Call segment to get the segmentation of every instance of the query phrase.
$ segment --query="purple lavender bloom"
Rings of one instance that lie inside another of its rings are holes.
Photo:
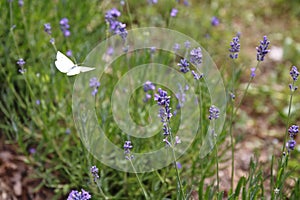
[[[108,23],[110,27],[110,31],[114,33],[120,35],[123,40],[124,42],[126,38],[128,33],[126,29],[126,24],[120,23],[122,22],[117,21],[117,18],[121,15],[120,11],[119,11],[115,8],[112,9],[106,12],[105,17],[106,22]]]
[[[228,50],[230,51],[230,55],[229,55],[231,59],[236,59],[238,58],[238,54],[240,51],[240,44],[239,37],[233,37],[232,41],[230,43],[231,48]]]
[[[59,23],[60,23],[61,26],[66,26],[68,29],[69,27],[68,22],[70,21],[66,18],[62,18]]]
[[[67,128],[65,132],[65,134],[69,135],[71,132],[70,128]]]
[[[92,87],[99,87],[100,85],[100,83],[96,77],[94,77],[90,79],[89,86]]]
[[[167,136],[170,134],[170,131],[166,123],[163,123],[163,130],[164,134],[162,135]],[[160,113],[161,111],[160,115],[165,115],[165,112],[163,108],[160,108]],[[164,116],[161,116],[161,118],[164,118]]]
[[[92,77],[94,78],[91,78],[89,82],[89,86],[93,89],[91,93],[93,97],[94,96],[96,95],[98,91],[98,87],[100,86],[100,83],[96,77]]]
[[[30,148],[29,151],[30,154],[35,154],[36,153],[36,149],[34,148]]]
[[[152,46],[154,47],[150,47],[150,53],[153,54],[155,53],[156,49],[156,47]]]
[[[176,162],[176,165],[179,170],[180,168],[181,170],[182,166],[180,162]]]
[[[189,4],[188,0],[184,0],[183,3],[185,6],[189,6]]]
[[[151,4],[157,4],[158,2],[158,0],[148,0],[148,3]]]
[[[296,145],[296,141],[292,139],[290,140],[286,143],[286,147],[288,150],[289,153],[291,151],[289,150],[294,150],[294,149]]]
[[[114,52],[114,51],[113,47],[109,47],[106,52],[107,55],[112,56]]]
[[[292,68],[290,72],[290,74],[294,81],[297,81],[299,74],[299,72],[296,66],[292,66]]]
[[[70,30],[69,32],[70,25],[68,24],[69,22],[70,21],[66,18],[62,18],[59,23],[60,24],[60,28],[63,33],[65,37],[69,37],[71,34]]]
[[[96,96],[97,92],[98,94],[98,89],[96,88],[94,88],[91,93],[93,95],[91,96]]]
[[[220,22],[219,23],[219,19],[215,16],[213,16],[211,20],[211,25],[214,26],[218,26]]]
[[[35,104],[36,102],[36,105],[40,105],[40,100],[36,100]]]
[[[191,50],[190,55],[190,62],[193,64],[197,65],[202,63],[202,52],[200,47],[196,48],[195,48]]]
[[[196,72],[195,73],[193,69],[191,72],[193,75],[195,80],[198,80],[202,78],[203,76],[203,74],[198,75]]]
[[[231,98],[231,99],[235,99],[235,94],[231,92],[229,93],[231,94],[229,94]]]
[[[143,88],[145,92],[147,92],[151,90],[155,90],[155,86],[152,82],[148,81],[147,81],[143,84]]]
[[[220,111],[216,106],[212,105],[209,109],[209,113],[210,113],[208,118],[210,119],[208,120],[213,120],[219,118],[219,115]]]
[[[68,57],[72,57],[72,51],[70,50],[69,49],[66,53],[66,54]]]
[[[174,7],[171,11],[170,16],[172,17],[176,17],[176,16],[178,12],[179,11],[175,8]]]
[[[263,61],[266,54],[270,52],[270,50],[268,50],[268,47],[270,43],[270,41],[268,41],[267,36],[264,36],[262,41],[260,41],[260,44],[257,48],[256,46],[257,54],[257,61]]]
[[[120,22],[119,22],[116,29],[115,30],[115,34],[116,34],[120,35],[123,40],[124,42],[126,38],[128,33],[126,29],[126,24],[124,24]]]
[[[51,35],[52,31],[51,33],[51,27],[50,23],[46,23],[45,25],[44,23],[44,31],[49,35]]]
[[[289,127],[288,131],[291,139],[294,139],[297,134],[298,134],[299,130],[299,126],[295,125],[293,125]]]
[[[83,189],[82,188],[81,192],[80,192],[76,190],[72,190],[69,195],[67,199],[68,200],[87,200],[91,199],[91,195],[86,191]]]
[[[150,100],[152,96],[150,94],[146,93],[145,96],[146,97],[142,100],[145,102],[148,102]]]
[[[167,96],[167,92],[163,90],[160,87],[158,90],[158,94],[155,94],[154,99],[154,100],[158,102],[156,103],[160,106],[169,106],[170,102],[170,96]]]
[[[257,68],[251,68],[251,72],[250,77],[253,78],[257,75],[255,73],[256,69]]]
[[[20,65],[18,66],[22,68],[26,63],[23,58],[20,58],[17,62],[17,64]]]
[[[176,43],[175,44],[173,48],[176,53],[180,48],[180,44]]]
[[[99,170],[96,166],[92,166],[90,169],[90,171],[92,174],[94,178],[94,182],[98,181],[96,180],[99,179],[99,174],[98,176]]]
[[[131,141],[125,141],[124,146],[123,145],[125,153],[130,153],[130,151],[133,147],[131,143]]]
[[[71,34],[72,33],[68,30],[64,30],[63,33],[63,34],[65,37],[69,37]]]
[[[130,151],[133,147],[131,143],[131,141],[125,141],[124,146],[123,145],[124,150],[125,158],[129,160],[133,159],[133,155],[131,155],[131,151]]]
[[[111,8],[113,9],[107,11],[105,15],[105,17],[106,21],[110,23],[110,21],[115,21],[120,15],[121,17],[121,12],[115,8]]]
[[[181,138],[180,140],[179,136],[175,136],[175,144],[180,144],[181,142]]]
[[[18,4],[20,8],[21,7],[24,5],[24,1],[22,0],[18,0]]]
[[[52,37],[49,42],[53,45],[54,45],[55,41],[54,37],[53,39]]]
[[[180,71],[184,73],[187,73],[190,69],[189,68],[189,64],[187,60],[186,59],[182,59],[179,61],[181,62],[176,65],[180,66]]]
[[[191,42],[189,41],[187,41],[184,43],[185,47],[185,48],[189,49],[191,46]]]

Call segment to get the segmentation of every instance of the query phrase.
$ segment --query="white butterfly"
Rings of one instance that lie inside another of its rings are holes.
[[[78,66],[78,65],[73,63],[70,59],[59,51],[58,50],[56,57],[56,59],[55,64],[57,68],[60,72],[65,73],[69,76],[71,76],[79,74],[81,72],[85,72],[90,71],[96,69],[94,68],[86,67],[82,66]]]

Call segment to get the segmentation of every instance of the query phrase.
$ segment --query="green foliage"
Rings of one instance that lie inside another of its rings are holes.
[[[104,165],[91,156],[78,137],[72,114],[72,94],[74,78],[61,73],[54,66],[56,51],[49,42],[50,38],[43,30],[45,22],[52,25],[52,36],[55,40],[55,45],[62,53],[71,49],[78,63],[83,62],[85,55],[94,48],[97,43],[106,39],[110,34],[104,18],[106,10],[116,7],[122,12],[120,20],[127,24],[128,29],[137,27],[154,26],[173,29],[188,35],[198,41],[210,53],[220,70],[226,86],[234,86],[237,90],[237,96],[243,92],[245,79],[249,78],[250,68],[255,60],[255,46],[265,33],[270,33],[272,38],[284,47],[284,60],[280,66],[288,66],[292,63],[299,64],[299,34],[299,30],[294,30],[289,33],[284,33],[285,37],[278,40],[272,33],[272,27],[264,26],[264,20],[274,17],[274,13],[281,13],[281,6],[285,3],[284,10],[293,13],[289,16],[292,24],[300,13],[297,1],[287,2],[276,0],[263,4],[256,9],[257,5],[246,1],[206,1],[200,4],[196,1],[189,1],[193,6],[187,7],[172,0],[164,1],[159,0],[158,5],[148,5],[147,1],[128,1],[128,6],[121,6],[118,1],[105,1],[92,0],[85,2],[77,0],[47,1],[25,1],[24,7],[19,7],[16,1],[9,2],[5,0],[0,2],[0,47],[0,78],[1,82],[0,121],[1,134],[5,134],[7,143],[17,144],[19,153],[27,156],[28,164],[34,167],[35,171],[34,177],[43,180],[37,188],[47,187],[52,189],[57,199],[65,198],[71,190],[84,188],[90,192],[94,199],[133,199],[145,199],[144,195],[135,175],[118,171]],[[185,194],[190,198],[197,193],[200,199],[256,199],[281,198],[300,199],[300,179],[295,178],[293,188],[284,189],[288,181],[299,174],[298,163],[299,153],[292,154],[291,160],[274,164],[276,159],[273,155],[271,163],[271,170],[265,174],[259,164],[258,160],[251,160],[247,177],[241,177],[235,187],[217,191],[215,186],[216,166],[217,159],[213,152],[204,158],[200,158],[199,151],[210,123],[207,117],[210,104],[210,95],[204,81],[200,80],[199,88],[193,88],[200,99],[201,118],[200,127],[194,141],[184,156],[177,160],[184,166],[179,171]],[[119,57],[111,66],[114,70],[102,77],[98,95],[99,101],[96,112],[108,138],[121,148],[126,137],[114,121],[110,104],[110,97],[105,94],[113,94],[114,86],[119,80],[132,66],[151,62],[152,58],[148,51],[137,51],[128,56]],[[281,73],[288,73],[288,67],[278,70],[273,77],[257,77],[265,80],[262,85],[256,84],[257,90],[251,90],[248,97],[254,113],[259,116],[270,99],[275,103],[276,111],[266,120],[273,124],[284,123],[288,117],[295,123],[300,116],[295,110],[292,116],[288,116],[284,110],[289,93],[287,85],[288,78]],[[150,199],[184,199],[175,167],[171,165],[163,169],[138,175]],[[152,110],[156,102],[152,101],[146,105],[143,101],[144,93],[143,88],[137,88],[130,100],[130,115],[137,124],[146,125],[158,114]],[[254,50],[241,52],[239,59],[233,65],[237,68],[234,74],[230,73],[232,63],[228,57],[229,41],[240,29],[239,19],[246,26],[253,26],[253,31],[241,33],[242,48],[250,43]],[[165,143],[158,143],[162,140],[160,132],[153,138],[143,140],[133,139],[134,147],[133,151],[144,152],[163,147]],[[229,137],[228,128],[233,125],[227,122],[217,142],[218,154],[218,162],[224,162],[231,159],[225,156],[231,147],[226,141]],[[154,56],[163,64],[177,67],[178,58],[167,52],[157,51]],[[68,39],[60,32],[59,21],[63,16],[69,19],[71,35]],[[92,165],[96,165],[100,170],[98,188],[88,170]],[[16,63],[19,58],[24,58],[26,71],[23,75],[18,72],[18,67]],[[221,25],[217,27],[211,26],[211,16],[220,17]],[[180,123],[180,118],[175,118],[170,124],[175,133]],[[168,16],[173,7],[178,8],[179,14],[175,19]],[[173,92],[168,90],[172,97],[171,106],[174,110],[178,103]],[[276,81],[285,83],[279,88],[273,88]],[[35,154],[28,153],[31,148],[37,149]],[[235,135],[235,142],[238,143],[241,135]],[[265,188],[267,180],[271,181],[270,188]],[[274,194],[275,187],[281,191],[279,195]],[[243,123],[241,118],[236,118],[236,123]],[[278,138],[282,139],[284,136],[282,132]],[[254,32],[259,35],[250,36]],[[99,185],[103,191],[99,193]],[[296,170],[288,171],[289,167]],[[300,99],[295,94],[295,100]],[[251,117],[246,115],[246,121]],[[190,77],[188,81],[195,81]]]

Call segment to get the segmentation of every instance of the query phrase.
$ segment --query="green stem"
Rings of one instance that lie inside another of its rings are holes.
[[[234,114],[234,118],[233,118],[234,120],[237,114],[238,109],[239,109],[241,104],[247,93],[250,85],[252,81],[252,80],[255,78],[251,76],[246,87],[246,89],[245,89],[241,99],[235,110]],[[256,71],[260,63],[258,60],[256,67],[255,66],[255,71]]]
[[[106,196],[101,187],[101,185],[99,181],[100,180],[96,181],[97,186],[101,194],[104,198],[105,199],[107,200],[110,199],[112,198]]]
[[[213,127],[212,131],[213,135],[212,135],[214,138],[215,142],[215,146],[216,150],[215,149],[216,163],[216,169],[217,173],[216,171],[217,181],[217,191],[219,192],[220,179],[219,178],[219,168],[218,153],[218,149],[216,137],[215,132],[215,125],[214,121],[212,121],[213,125]]]
[[[233,133],[232,127],[233,125],[234,105],[234,102],[230,95],[231,105],[230,121],[229,134],[230,132],[231,148],[231,163],[232,167],[231,172],[231,188],[233,192],[234,186],[234,152],[235,147]],[[237,67],[232,64],[232,77],[231,90],[232,94],[235,94],[235,73],[236,75],[235,68]]]
[[[287,138],[289,125],[290,121],[289,122],[290,118],[291,110],[292,102],[294,91],[291,91],[290,93],[290,97],[289,106],[287,118],[286,127],[285,135],[282,148],[282,152],[284,152]],[[294,87],[294,82],[293,80],[292,87],[293,89]]]
[[[145,190],[139,177],[133,164],[130,158],[129,160],[130,162],[135,174],[137,178],[141,188],[146,199],[148,200],[149,198]]]
[[[174,143],[175,145],[171,131],[170,132],[170,137],[172,146],[171,146],[173,158],[174,159],[174,163],[176,172],[177,180],[179,184],[180,189],[183,196],[185,199],[185,194],[184,192],[182,183],[179,172],[176,162],[176,157],[174,147]],[[172,130],[170,128],[169,121],[167,122],[168,130]]]

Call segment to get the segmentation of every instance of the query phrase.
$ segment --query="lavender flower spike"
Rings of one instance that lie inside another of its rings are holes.
[[[253,78],[257,75],[255,73],[256,69],[257,68],[251,68],[251,75],[250,73],[251,78]]]
[[[209,114],[210,112],[209,116],[209,120],[213,120],[219,118],[219,115],[220,111],[216,106],[212,105],[209,109]]]
[[[271,51],[267,49],[269,48],[268,47],[270,43],[270,42],[267,38],[267,36],[264,36],[262,41],[260,41],[260,44],[257,48],[256,46],[257,54],[257,61],[263,61],[266,54],[267,54]]]
[[[178,12],[179,11],[175,8],[174,7],[171,11],[170,16],[172,17],[176,17],[176,16]]]
[[[94,181],[95,183],[98,178],[99,180],[99,174],[98,176],[99,170],[96,166],[92,166],[90,169],[90,171],[92,174],[94,178]]]
[[[298,134],[299,130],[299,126],[295,125],[291,125],[293,126],[290,126],[288,130],[290,137],[290,138],[294,139],[297,134]]]
[[[67,199],[68,200],[87,200],[91,199],[91,195],[86,191],[82,189],[81,192],[80,192],[76,190],[72,190],[69,195]]]
[[[289,153],[292,149],[293,151],[296,145],[296,141],[292,139],[290,140],[286,143],[286,147],[288,150]]]
[[[290,74],[294,81],[297,81],[299,74],[299,72],[296,66],[292,66],[292,68],[290,72]]]
[[[147,92],[151,90],[155,90],[155,86],[151,81],[147,81],[143,84],[143,88],[145,92]]]
[[[51,33],[51,27],[50,23],[46,23],[45,25],[44,23],[44,31],[49,35],[51,35],[52,31]]]
[[[182,59],[179,61],[181,62],[176,65],[180,66],[180,71],[184,73],[188,73],[186,72],[190,71],[189,66],[189,64],[187,60],[186,59]]]
[[[23,58],[20,58],[17,62],[18,65],[22,68],[26,63]]]
[[[125,141],[124,146],[123,145],[124,150],[125,158],[129,160],[133,159],[133,155],[131,155],[131,151],[130,151],[133,147],[131,143],[131,141]]]
[[[236,59],[238,58],[238,54],[240,51],[240,44],[239,37],[234,37],[230,43],[231,48],[229,49],[230,53],[230,55],[229,55],[231,59]]]
[[[196,48],[195,48],[191,50],[190,55],[190,62],[193,64],[197,65],[202,63],[202,52],[200,47]]]

